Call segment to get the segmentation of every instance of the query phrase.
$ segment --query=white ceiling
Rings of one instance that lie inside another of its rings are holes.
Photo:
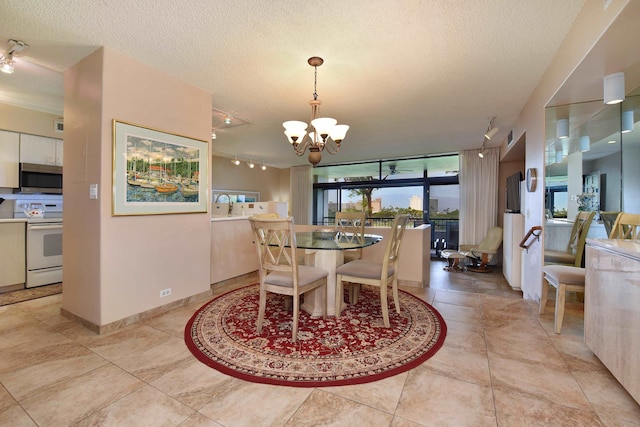
[[[394,158],[480,148],[489,118],[494,115],[501,132],[491,141],[503,141],[583,5],[585,0],[503,0],[481,1],[445,0],[327,0],[323,1],[203,0],[74,0],[3,0],[0,11],[0,53],[8,39],[20,39],[31,46],[17,57],[16,73],[0,75],[0,102],[63,115],[63,72],[103,45],[210,92],[213,97],[212,126],[217,127],[214,151],[253,159],[277,167],[306,164],[306,156],[296,158],[283,133],[283,120],[309,120],[313,85],[313,68],[306,63],[310,56],[322,56],[326,63],[318,69],[318,96],[324,102],[320,112],[352,126],[338,155],[324,154],[322,164],[362,160]],[[248,123],[227,128],[220,124],[220,110]]]

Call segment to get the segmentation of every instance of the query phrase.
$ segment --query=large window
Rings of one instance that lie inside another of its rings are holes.
[[[388,226],[396,213],[409,214],[411,218],[410,227],[430,222],[433,227],[432,240],[445,239],[445,232],[457,248],[457,233],[459,200],[458,183],[459,159],[457,154],[439,156],[320,166],[314,168],[314,224],[330,225],[334,223],[335,211],[363,210],[367,212],[367,224],[375,226]]]

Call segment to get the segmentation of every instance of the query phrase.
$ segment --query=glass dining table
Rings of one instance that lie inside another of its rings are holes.
[[[343,250],[363,248],[376,244],[384,239],[381,235],[365,234],[363,240],[353,239],[351,235],[334,230],[324,230],[296,231],[296,244],[298,249],[305,249],[305,264],[314,266],[323,269],[329,273],[327,277],[327,316],[335,316],[336,312],[335,300],[336,284],[336,268],[344,263]],[[322,316],[322,289],[319,288],[306,294],[301,308],[313,316]],[[344,306],[338,308],[341,312]]]

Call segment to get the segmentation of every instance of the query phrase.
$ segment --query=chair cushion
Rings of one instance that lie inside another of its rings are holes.
[[[355,261],[349,262],[340,266],[336,269],[336,273],[339,274],[370,279],[381,279],[383,264],[375,262],[362,260],[357,260]],[[390,264],[388,274],[389,277],[394,274],[394,268]]]
[[[568,285],[585,285],[585,269],[572,266],[560,265],[547,265],[542,268],[545,275],[550,277],[558,283],[562,283]]]
[[[576,255],[561,251],[552,251],[544,250],[544,258],[545,262],[555,263],[562,264],[575,264],[575,256]]]
[[[310,266],[300,265],[298,268],[298,285],[301,287],[314,282],[327,276],[329,274],[324,270]],[[293,277],[291,273],[283,272],[273,272],[268,274],[265,279],[265,283],[272,285],[287,287],[292,288],[293,286]]]

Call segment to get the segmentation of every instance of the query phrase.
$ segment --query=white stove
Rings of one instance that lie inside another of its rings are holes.
[[[19,199],[15,201],[14,218],[27,218],[26,266],[26,288],[62,282],[62,257],[63,205],[61,199]]]

